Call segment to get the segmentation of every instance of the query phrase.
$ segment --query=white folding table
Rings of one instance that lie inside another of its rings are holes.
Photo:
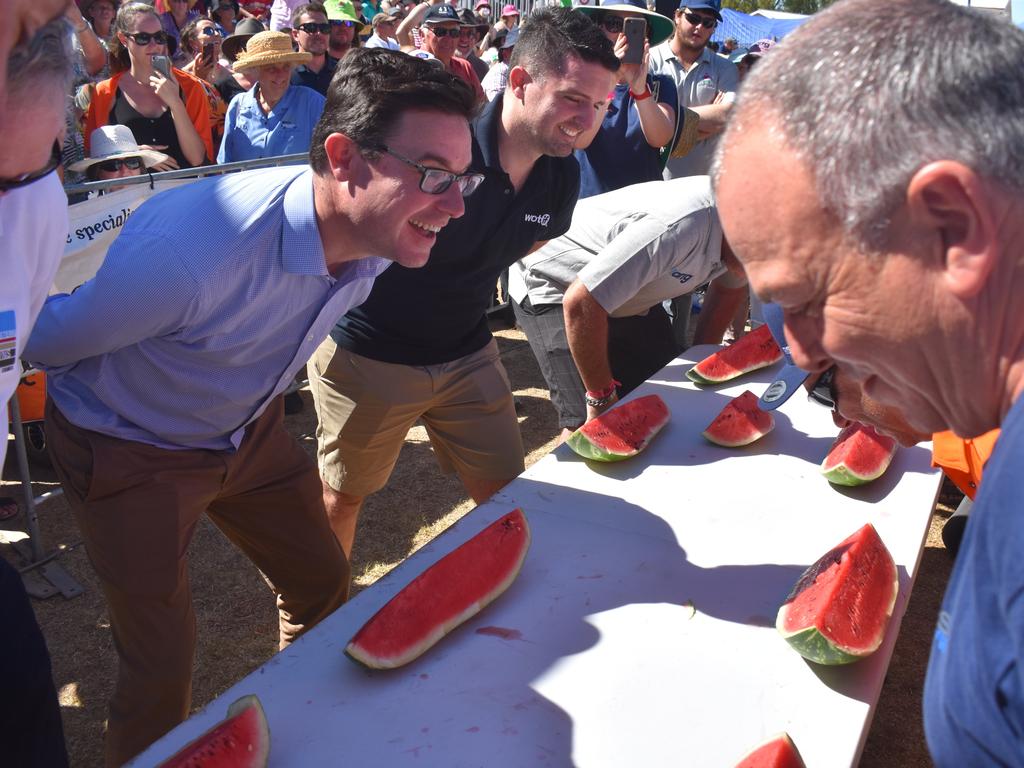
[[[271,732],[271,766],[731,766],[755,744],[780,731],[788,731],[810,767],[855,765],[862,749],[919,563],[939,484],[928,446],[900,450],[888,472],[873,484],[855,490],[832,487],[817,470],[837,432],[827,411],[796,395],[776,413],[776,430],[750,447],[728,450],[707,443],[700,433],[730,398],[748,389],[759,395],[773,376],[774,367],[715,389],[700,390],[685,378],[687,368],[715,348],[698,346],[665,368],[634,394],[661,394],[673,418],[642,455],[618,464],[588,464],[563,445],[461,521],[143,753],[133,765],[154,766],[224,717],[231,700],[255,692],[265,708]],[[515,506],[523,507],[532,529],[532,545],[519,578],[498,600],[410,665],[393,671],[366,671],[343,655],[343,647],[374,612],[423,569]],[[805,567],[868,521],[874,524],[898,565],[901,588],[885,643],[874,655],[853,665],[832,668],[813,665],[796,654],[773,628],[777,609]]]

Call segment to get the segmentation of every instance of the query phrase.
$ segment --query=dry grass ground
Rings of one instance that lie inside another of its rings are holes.
[[[69,601],[58,597],[35,602],[35,610],[49,646],[64,719],[66,741],[73,766],[101,766],[105,703],[112,689],[116,660],[102,596],[80,541],[80,535],[64,500],[59,498],[40,507],[41,530],[48,547],[62,547],[61,564],[85,587],[85,594]],[[190,552],[190,572],[199,631],[193,698],[197,709],[276,653],[277,619],[270,593],[255,568],[210,523],[199,525]],[[457,480],[440,476],[422,428],[411,431],[388,488],[368,499],[359,526],[353,558],[354,592],[373,582],[472,508]],[[914,593],[899,638],[861,765],[908,768],[931,765],[924,745],[920,713],[921,690],[935,619],[951,565],[937,532],[957,500],[947,494],[937,509]],[[553,447],[557,426],[542,379],[523,335],[515,331],[500,331],[499,342],[520,406],[520,421],[530,465]],[[303,392],[306,410],[285,420],[293,434],[313,453],[315,419],[308,392]],[[34,478],[36,495],[55,486],[52,474],[36,469]],[[12,559],[11,547],[0,542],[0,555]],[[20,519],[0,526],[13,531],[24,525]],[[8,481],[3,492],[13,496],[18,489]],[[15,477],[11,460],[5,477]]]

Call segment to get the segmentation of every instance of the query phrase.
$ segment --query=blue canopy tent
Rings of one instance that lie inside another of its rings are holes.
[[[741,47],[746,47],[761,39],[773,39],[780,40],[810,17],[777,19],[760,16],[754,16],[730,9],[721,9],[723,20],[716,28],[711,40],[722,42],[729,38],[735,38],[739,43]]]

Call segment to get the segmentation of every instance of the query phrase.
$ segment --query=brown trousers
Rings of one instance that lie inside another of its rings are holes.
[[[278,598],[281,648],[335,610],[348,597],[349,565],[329,526],[322,502],[322,487],[314,462],[283,427],[283,403],[279,397],[258,420],[250,424],[238,451],[166,450],[77,428],[48,400],[46,412],[47,438],[53,460],[105,593],[119,662],[116,686],[110,705],[105,748],[107,765],[121,765],[187,717],[190,707],[196,625],[190,594],[185,555],[199,518],[205,511],[218,528],[264,572]]]

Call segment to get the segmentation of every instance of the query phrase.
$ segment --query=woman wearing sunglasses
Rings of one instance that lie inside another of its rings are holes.
[[[108,124],[127,125],[139,146],[165,151],[171,158],[157,170],[201,166],[215,155],[212,144],[208,98],[205,89],[197,78],[179,69],[172,69],[169,77],[154,68],[153,57],[166,57],[168,38],[153,7],[139,3],[129,3],[119,9],[115,23],[115,37],[110,57],[112,77],[97,84],[86,115],[85,135],[90,137],[95,129]]]
[[[176,42],[176,50],[172,50],[175,66],[182,66],[187,62],[188,58],[181,48],[181,33],[188,24],[200,16],[199,12],[193,9],[196,0],[164,0],[164,5],[170,9],[165,12],[161,13],[159,17],[164,31],[168,36],[174,38]]]
[[[127,127],[119,125],[110,125],[97,128],[90,137],[90,157],[70,166],[71,170],[85,173],[88,181],[101,181],[142,175],[143,171],[159,166],[167,161],[168,156],[156,151],[140,147]],[[112,186],[105,191],[111,192],[124,187]]]

